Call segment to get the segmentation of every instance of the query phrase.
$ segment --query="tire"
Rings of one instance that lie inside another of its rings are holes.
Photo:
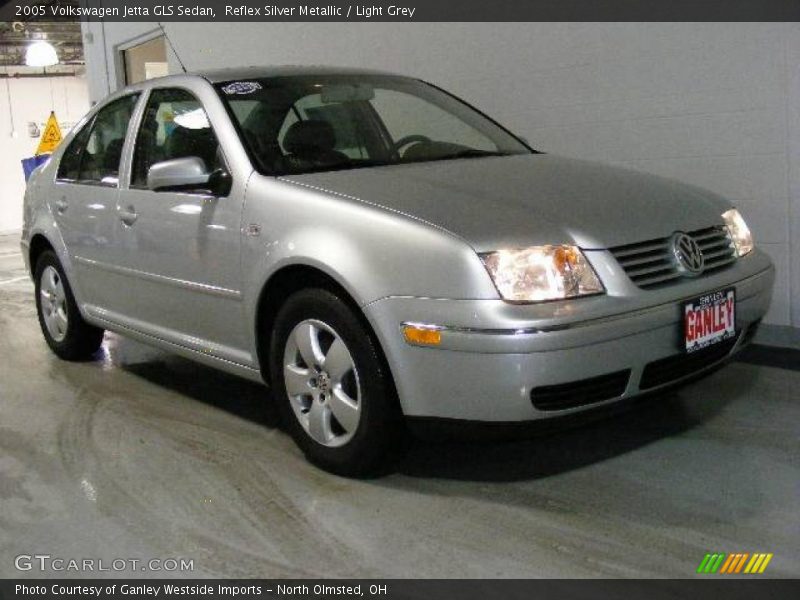
[[[99,348],[103,340],[104,330],[93,326],[85,322],[80,313],[66,275],[55,253],[49,250],[41,255],[36,264],[34,274],[36,305],[40,327],[48,345],[55,354],[62,359],[72,361],[85,360],[91,358]]]
[[[325,470],[344,476],[363,477],[380,474],[402,450],[403,421],[392,380],[373,334],[349,305],[334,293],[323,289],[306,289],[293,294],[278,311],[270,342],[270,373],[276,402],[287,430],[310,461]]]

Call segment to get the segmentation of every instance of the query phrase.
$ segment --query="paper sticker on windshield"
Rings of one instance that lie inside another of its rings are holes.
[[[257,82],[232,82],[222,87],[223,92],[228,95],[244,95],[252,93],[262,89],[262,85]]]

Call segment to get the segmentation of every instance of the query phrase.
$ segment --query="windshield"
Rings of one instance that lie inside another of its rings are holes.
[[[293,174],[397,164],[532,153],[525,144],[490,119],[461,101],[429,84],[405,77],[373,75],[301,75],[219,83],[216,87],[233,116],[245,144],[259,171],[271,175]]]

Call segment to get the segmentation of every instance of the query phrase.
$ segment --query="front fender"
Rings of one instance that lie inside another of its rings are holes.
[[[497,299],[497,292],[478,256],[465,241],[446,231],[412,217],[374,206],[359,200],[273,178],[254,175],[248,187],[243,219],[243,293],[247,312],[254,319],[260,293],[269,278],[283,267],[300,264],[315,267],[336,280],[360,306],[391,296],[461,299]]]

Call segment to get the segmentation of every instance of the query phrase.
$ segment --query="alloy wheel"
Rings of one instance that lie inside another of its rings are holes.
[[[50,335],[55,342],[62,342],[66,337],[68,326],[68,319],[65,288],[63,281],[58,271],[52,266],[47,266],[42,273],[40,284],[41,308],[45,324]]]
[[[357,430],[361,416],[361,388],[355,363],[349,350],[340,335],[331,327],[320,320],[306,319],[297,324],[289,335],[285,346],[283,368],[285,387],[294,413],[306,433],[316,442],[327,447],[339,447],[349,442]]]

